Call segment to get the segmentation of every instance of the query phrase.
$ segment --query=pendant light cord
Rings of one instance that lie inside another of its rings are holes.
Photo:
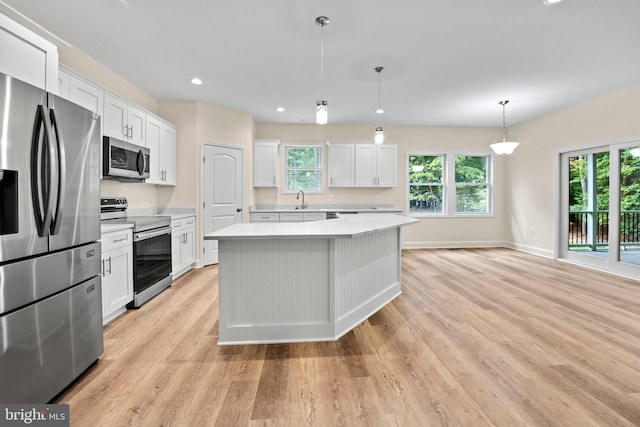
[[[378,110],[381,110],[381,86],[380,79],[381,79],[380,75],[380,71],[378,71]]]
[[[502,100],[504,101],[500,101],[499,104],[502,105],[503,111],[503,142],[506,142],[506,120],[505,107],[508,102],[509,104],[509,100]]]
[[[321,77],[320,82],[320,100],[324,100],[323,93],[323,89],[324,61],[324,27],[325,23],[323,22],[320,24],[321,28],[321,51],[320,72]]]

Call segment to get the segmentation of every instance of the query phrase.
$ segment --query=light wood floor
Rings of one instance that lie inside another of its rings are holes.
[[[219,347],[217,343],[217,266],[192,271],[138,311],[129,311],[105,328],[105,352],[98,364],[55,402],[70,404],[71,426],[369,426],[640,426],[640,283],[507,249],[482,249],[474,250],[403,250],[403,294],[337,342]]]

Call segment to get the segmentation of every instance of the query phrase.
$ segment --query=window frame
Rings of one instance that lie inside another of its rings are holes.
[[[301,190],[305,193],[310,194],[317,194],[324,193],[324,168],[325,161],[324,158],[324,152],[322,144],[314,143],[307,144],[301,143],[285,143],[283,146],[283,161],[284,165],[282,169],[283,170],[282,181],[283,185],[281,189],[281,194],[295,194]],[[289,172],[288,161],[288,150],[291,148],[297,148],[306,149],[313,148],[318,149],[319,160],[319,167],[309,169],[319,171],[318,189],[289,189],[288,172]]]
[[[422,150],[407,150],[406,154],[405,169],[405,181],[406,185],[405,198],[405,211],[408,216],[418,218],[467,218],[472,217],[483,218],[495,216],[494,210],[495,188],[494,178],[495,162],[495,155],[490,152],[448,151],[444,152],[440,151]],[[443,157],[443,181],[442,185],[443,193],[443,208],[442,212],[411,212],[409,196],[412,185],[409,181],[410,158],[414,156],[439,156]],[[456,191],[459,184],[466,185],[463,183],[457,183],[455,177],[455,164],[456,156],[484,157],[488,157],[487,168],[487,183],[482,185],[487,187],[487,212],[456,212]]]

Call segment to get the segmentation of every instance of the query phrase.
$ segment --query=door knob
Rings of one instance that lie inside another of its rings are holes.
[[[242,210],[242,208],[237,208],[236,210],[237,212],[241,212]]]

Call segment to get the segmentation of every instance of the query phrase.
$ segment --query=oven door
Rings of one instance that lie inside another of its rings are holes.
[[[139,293],[150,287],[171,275],[172,264],[171,253],[171,227],[162,227],[164,228],[135,233],[134,236],[134,292]]]

